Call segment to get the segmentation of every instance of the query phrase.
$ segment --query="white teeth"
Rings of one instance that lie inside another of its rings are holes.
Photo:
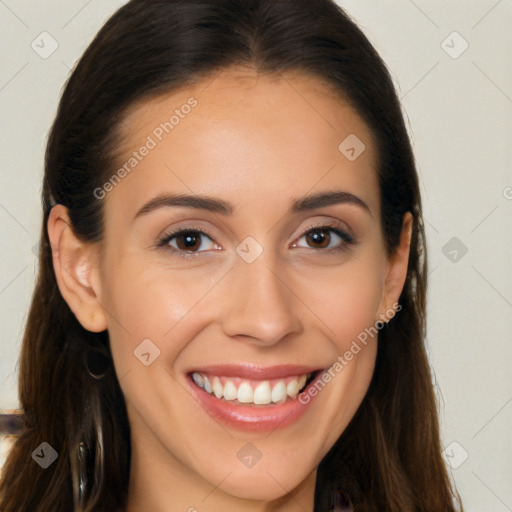
[[[250,384],[246,382],[242,382],[239,387],[238,390],[238,394],[237,398],[239,402],[245,403],[249,403],[253,402],[253,390]]]
[[[238,391],[234,383],[233,382],[228,380],[225,385],[223,394],[225,400],[233,400],[237,399]]]
[[[288,383],[286,388],[287,390],[287,394],[292,398],[296,398],[298,394],[299,388],[297,380],[293,380]]]
[[[194,381],[198,386],[202,388],[203,386],[204,381],[202,377],[199,373],[195,372],[192,375]]]
[[[213,380],[213,384],[212,386],[213,392],[217,398],[222,398],[223,394],[223,387],[219,379],[216,375]]]
[[[280,402],[286,400],[287,395],[286,386],[284,382],[285,381],[279,381],[274,387],[272,390],[272,402],[275,403]]]
[[[216,398],[231,401],[238,400],[238,402],[246,404],[266,405],[272,403],[280,403],[286,401],[287,398],[296,399],[300,390],[304,387],[308,378],[311,374],[303,375],[290,379],[280,379],[274,382],[273,387],[269,380],[261,381],[253,387],[250,382],[239,379],[233,380],[229,378],[216,376],[210,378],[197,372],[193,372],[192,377],[196,385],[200,387],[210,394],[214,394]],[[240,382],[237,388],[236,382]]]
[[[270,403],[272,399],[271,392],[270,384],[268,381],[264,381],[255,388],[254,392],[254,396],[253,400],[255,404],[265,405]]]

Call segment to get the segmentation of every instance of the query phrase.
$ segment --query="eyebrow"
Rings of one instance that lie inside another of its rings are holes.
[[[186,207],[205,210],[215,213],[219,213],[225,215],[232,215],[234,211],[233,205],[228,202],[214,197],[202,195],[170,194],[162,194],[150,200],[139,209],[135,215],[134,220],[142,216],[163,208],[172,207]],[[323,192],[298,198],[292,202],[290,209],[291,213],[299,213],[337,204],[346,204],[358,206],[372,215],[369,206],[359,197],[351,193],[344,191],[333,191],[331,192]]]

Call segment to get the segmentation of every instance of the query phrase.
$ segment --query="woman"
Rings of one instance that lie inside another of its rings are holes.
[[[436,406],[425,347],[426,252],[419,190],[413,155],[395,91],[385,65],[361,31],[334,2],[249,0],[205,2],[133,0],[120,9],[102,28],[77,65],[65,87],[46,150],[39,274],[21,352],[19,392],[26,427],[8,456],[0,486],[0,511],[169,511],[258,510],[455,511],[454,493],[442,459]]]

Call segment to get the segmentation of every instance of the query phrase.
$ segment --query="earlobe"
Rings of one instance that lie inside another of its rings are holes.
[[[96,253],[94,245],[82,242],[74,233],[70,222],[67,208],[62,205],[57,205],[52,208],[48,219],[47,227],[52,253],[54,271],[60,292],[82,326],[89,331],[98,332],[104,331],[107,327],[105,312],[100,302],[100,294]]]
[[[398,303],[401,294],[406,280],[412,233],[413,219],[411,212],[406,212],[403,217],[402,222],[402,230],[399,244],[396,248],[395,252],[390,259],[388,263],[383,293],[379,309],[379,314],[377,320],[386,322],[394,316],[394,305]]]

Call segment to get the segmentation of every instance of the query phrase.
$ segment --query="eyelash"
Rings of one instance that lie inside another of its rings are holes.
[[[194,258],[200,256],[204,251],[185,251],[168,246],[171,240],[179,235],[190,233],[205,235],[214,242],[214,237],[202,228],[191,226],[182,228],[167,234],[162,235],[157,241],[155,245],[158,248],[166,246],[171,252],[176,253],[179,257],[188,258]],[[326,230],[335,233],[343,242],[342,246],[323,249],[321,248],[312,250],[330,253],[337,253],[346,251],[358,242],[351,235],[344,231],[339,229],[337,223],[328,224],[312,225],[307,227],[299,239],[314,231]]]

